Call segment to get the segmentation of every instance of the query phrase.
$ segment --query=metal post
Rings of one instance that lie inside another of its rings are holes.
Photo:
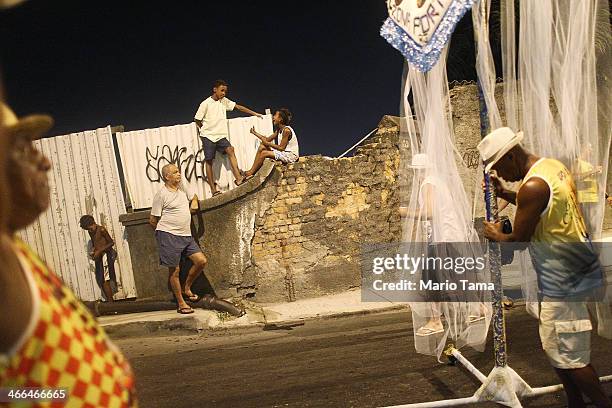
[[[501,255],[500,244],[496,242],[489,242],[489,261],[491,276],[495,289],[492,295],[493,317],[492,315],[495,362],[496,367],[505,367],[507,363],[505,325],[504,312],[502,301],[503,299],[503,293],[501,271]],[[484,173],[486,193],[485,191],[486,217],[487,221],[498,221],[498,215],[497,200],[494,189],[491,188],[489,174]],[[487,108],[479,79],[477,82],[480,110],[480,122],[481,138],[483,138],[490,132],[490,127]],[[473,12],[479,12],[484,26],[483,34],[483,38],[479,38],[478,34],[475,26],[474,33],[476,50],[478,50],[478,41],[488,42],[488,13],[487,0],[481,0],[479,10],[473,10]]]

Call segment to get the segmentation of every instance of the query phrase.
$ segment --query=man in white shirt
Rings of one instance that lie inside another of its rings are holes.
[[[191,231],[191,222],[190,199],[188,195],[181,185],[181,175],[177,166],[173,164],[167,164],[162,169],[162,177],[165,183],[153,199],[149,223],[155,228],[155,235],[160,257],[160,265],[169,267],[169,282],[178,304],[177,312],[183,314],[193,313],[193,309],[186,303],[184,297],[196,303],[199,299],[191,290],[192,283],[205,266],[207,261],[200,248],[193,238]],[[183,291],[181,287],[179,277],[181,257],[189,257],[193,264],[188,273]],[[194,194],[191,200],[191,208],[197,207],[198,196]]]
[[[209,185],[213,196],[220,194],[214,181],[213,167],[212,165],[217,151],[227,154],[229,158],[236,185],[243,184],[244,177],[238,166],[234,150],[228,139],[228,128],[226,112],[231,111],[235,108],[245,113],[262,118],[262,115],[234,102],[225,97],[228,91],[228,84],[222,80],[216,80],[213,85],[213,94],[201,103],[194,117],[195,122],[202,140],[205,158],[206,174]]]

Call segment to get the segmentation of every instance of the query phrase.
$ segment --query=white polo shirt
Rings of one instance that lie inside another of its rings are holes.
[[[197,120],[202,121],[202,126],[200,129],[200,136],[205,137],[211,141],[216,142],[221,139],[228,137],[228,127],[226,111],[232,111],[237,104],[225,97],[216,101],[211,97],[209,97],[201,103],[194,117]]]

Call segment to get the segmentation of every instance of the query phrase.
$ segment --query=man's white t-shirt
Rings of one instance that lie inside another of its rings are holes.
[[[155,196],[152,203],[151,214],[152,215],[160,218],[155,231],[163,231],[178,236],[192,236],[190,226],[191,218],[189,197],[187,192],[181,187],[176,191],[171,191],[164,185]]]
[[[200,136],[205,137],[211,141],[216,142],[221,139],[228,137],[228,127],[226,111],[232,111],[237,104],[225,97],[216,101],[211,97],[209,97],[201,103],[194,117],[197,120],[202,121],[202,126],[200,129]]]

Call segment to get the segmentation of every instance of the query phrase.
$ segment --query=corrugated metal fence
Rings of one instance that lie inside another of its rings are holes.
[[[173,163],[178,166],[188,189],[203,199],[211,196],[210,189],[205,180],[203,171],[204,155],[195,125],[191,123],[166,127],[125,132],[120,132],[116,134],[127,189],[134,209],[150,208],[153,197],[161,187],[161,169],[165,164]],[[230,142],[234,147],[239,167],[244,170],[248,170],[252,164],[259,145],[259,140],[249,132],[253,125],[258,132],[267,136],[273,133],[271,115],[265,115],[263,119],[253,117],[237,118],[228,120]],[[221,191],[235,189],[234,179],[227,156],[218,153],[213,165],[216,183]]]
[[[116,298],[134,297],[136,294],[130,256],[124,228],[119,221],[119,215],[125,213],[125,205],[119,179],[110,127],[39,140],[35,142],[38,148],[51,160],[53,167],[49,174],[51,202],[50,207],[36,222],[23,231],[20,235],[82,300],[94,300],[100,298],[100,292],[95,281],[93,261],[89,259],[87,252],[87,243],[90,238],[88,233],[79,227],[79,218],[85,214],[92,214],[98,224],[104,225],[115,240],[118,257],[115,265],[119,289]]]

